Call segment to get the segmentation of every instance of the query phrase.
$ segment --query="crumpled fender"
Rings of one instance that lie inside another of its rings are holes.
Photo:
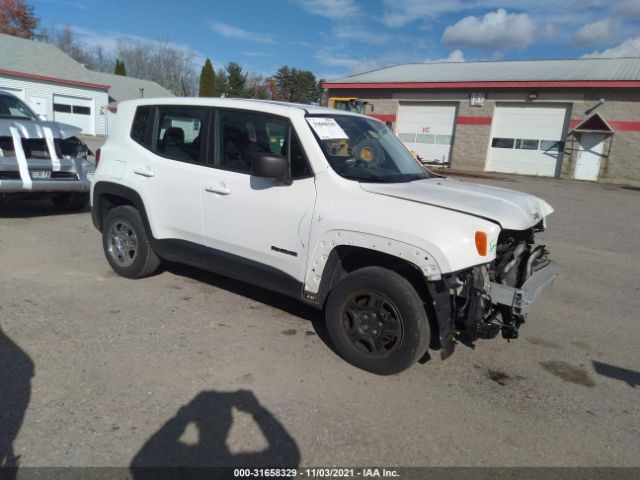
[[[318,293],[327,261],[332,250],[339,245],[346,245],[364,248],[385,253],[397,257],[415,265],[428,278],[440,278],[441,269],[430,253],[418,247],[392,239],[367,233],[347,230],[330,230],[325,233],[315,247],[309,262],[305,279],[305,291],[314,294]]]

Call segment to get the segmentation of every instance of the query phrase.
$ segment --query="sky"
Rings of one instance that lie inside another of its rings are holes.
[[[133,43],[158,40],[165,40],[192,52],[198,67],[209,57],[217,69],[234,60],[248,71],[268,76],[284,65],[311,71],[319,78],[333,79],[398,64],[449,61],[540,59],[609,56],[640,56],[640,0],[264,0],[77,0],[26,0],[33,6],[42,26],[51,29],[69,25],[81,43],[88,47],[102,46],[111,51],[118,41]]]

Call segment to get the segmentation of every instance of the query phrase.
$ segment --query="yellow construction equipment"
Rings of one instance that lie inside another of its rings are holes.
[[[362,114],[366,113],[365,110],[367,105],[371,105],[370,102],[353,97],[330,97],[328,107]]]

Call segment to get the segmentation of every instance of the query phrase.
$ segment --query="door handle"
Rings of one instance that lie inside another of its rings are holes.
[[[135,174],[140,175],[146,177],[154,177],[155,173],[151,170],[148,168],[145,169],[141,168],[137,168],[133,170]]]
[[[227,195],[231,193],[231,189],[229,188],[224,184],[220,184],[216,185],[212,184],[209,184],[205,186],[205,191],[212,193],[215,193],[223,195]]]

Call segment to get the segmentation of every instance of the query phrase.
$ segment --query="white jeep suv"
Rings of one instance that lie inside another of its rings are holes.
[[[544,247],[534,245],[534,233],[544,230],[546,216],[554,210],[543,200],[526,194],[447,179],[425,170],[383,123],[363,115],[305,105],[234,99],[173,98],[129,101],[119,104],[116,122],[102,151],[92,186],[92,218],[102,237],[107,260],[118,274],[132,279],[156,273],[162,260],[186,263],[299,299],[325,311],[327,329],[339,353],[352,364],[377,374],[393,374],[408,368],[430,348],[440,349],[443,358],[451,354],[457,337],[469,341],[501,335],[513,339],[539,293],[552,284],[557,272]]]

